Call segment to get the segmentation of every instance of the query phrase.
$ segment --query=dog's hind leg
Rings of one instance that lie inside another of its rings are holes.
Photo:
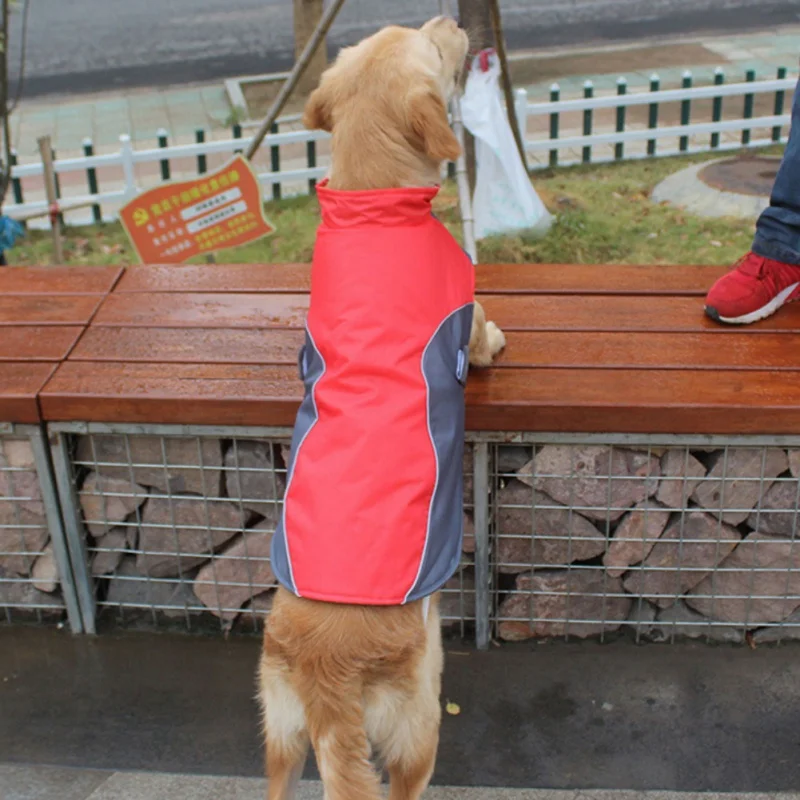
[[[434,770],[438,746],[441,717],[440,696],[443,659],[438,603],[433,603],[426,625],[427,640],[424,652],[414,671],[413,680],[402,687],[377,687],[370,695],[367,707],[367,729],[386,767],[390,781],[389,800],[418,800],[428,785]]]
[[[427,731],[419,733],[419,738],[405,741],[403,750],[395,760],[386,764],[390,782],[389,800],[418,800],[429,784],[434,769],[438,745],[438,724],[429,726]]]
[[[267,741],[267,749],[268,800],[294,800],[299,782],[302,776],[308,751],[308,743],[295,742],[293,748],[287,749],[284,742],[273,742]]]
[[[261,662],[260,689],[260,698],[264,712],[264,727],[266,742],[266,771],[268,779],[268,800],[293,800],[307,758],[309,743],[303,706],[294,689],[286,678],[285,669],[279,660],[264,655]]]

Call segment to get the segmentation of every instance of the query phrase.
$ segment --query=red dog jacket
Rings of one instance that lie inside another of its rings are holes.
[[[300,369],[306,392],[295,424],[283,514],[272,544],[272,566],[280,583],[299,596],[330,602],[372,605],[396,605],[428,596],[440,588],[458,568],[462,543],[464,396],[473,308],[474,270],[468,257],[430,209],[435,187],[366,191],[333,191],[322,184],[317,188],[322,216],[314,254],[306,342],[300,354]]]

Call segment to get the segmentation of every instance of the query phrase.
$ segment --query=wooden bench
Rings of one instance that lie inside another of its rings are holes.
[[[659,434],[799,434],[800,305],[787,307],[773,318],[745,329],[721,327],[703,317],[703,295],[724,268],[702,267],[547,265],[482,265],[477,268],[478,292],[488,314],[507,332],[508,346],[492,370],[473,370],[467,389],[467,427],[473,431],[621,432]],[[49,271],[51,282],[37,271],[26,286],[47,286],[54,299],[44,304],[35,299],[0,299],[1,319],[32,326],[51,360],[42,359],[28,378],[12,360],[5,374],[21,382],[29,417],[38,391],[43,420],[170,424],[291,426],[302,393],[295,366],[308,301],[309,269],[306,265],[133,266],[116,283],[113,270],[94,274],[96,294],[73,289],[89,279],[85,270],[70,270],[74,285],[59,271]],[[45,326],[64,325],[57,339]],[[9,344],[0,353],[15,352]]]
[[[561,634],[560,625],[583,619],[583,635],[618,630],[633,604],[651,597],[643,588],[609,581],[596,549],[617,537],[618,514],[673,482],[706,476],[710,488],[690,498],[659,497],[680,519],[708,525],[697,535],[721,536],[714,514],[713,482],[732,458],[731,492],[742,482],[765,487],[756,497],[726,499],[728,510],[746,502],[744,514],[763,499],[761,513],[778,524],[797,498],[787,464],[800,435],[799,353],[800,303],[748,329],[721,327],[703,317],[703,296],[723,268],[550,265],[482,265],[477,269],[478,292],[487,312],[507,333],[508,346],[492,369],[472,371],[467,390],[467,425],[475,444],[463,465],[469,482],[464,517],[475,532],[465,539],[465,564],[448,590],[450,622],[464,626],[474,620],[477,644],[488,647],[492,623],[506,639]],[[197,563],[215,564],[218,555],[190,538],[199,528],[220,545],[238,525],[227,498],[241,497],[239,450],[255,460],[244,469],[264,475],[249,490],[257,512],[280,496],[279,477],[286,464],[280,446],[293,423],[302,390],[295,365],[308,303],[309,267],[300,265],[209,266],[0,270],[0,424],[0,445],[15,423],[47,423],[50,451],[63,523],[52,522],[53,541],[70,550],[72,583],[64,583],[73,630],[94,631],[97,608],[113,606],[186,614],[179,595],[153,595],[126,543],[108,548],[87,535],[80,492],[102,471],[120,483],[95,483],[89,494],[117,497],[130,477],[147,486],[147,524],[128,523],[139,530],[136,553],[163,551],[152,530],[181,518],[183,548]],[[538,458],[554,480],[542,502],[583,527],[544,531],[559,552],[546,559],[533,546],[533,511],[542,498],[519,475]],[[109,549],[125,560],[111,600],[99,602],[89,556]],[[604,489],[585,498],[571,460],[586,444]],[[241,599],[191,599],[191,611],[234,616],[257,594]],[[246,570],[225,585],[247,585],[251,568],[234,538],[220,563]],[[544,580],[571,581],[565,594],[583,603],[576,611],[558,605],[562,585],[534,583],[541,561],[555,572]],[[190,474],[203,474],[202,488],[174,488]],[[193,576],[163,585],[165,591],[188,591]],[[533,595],[548,597],[544,610],[531,611]],[[777,591],[760,585],[752,594],[769,600]],[[780,552],[776,557],[787,576],[794,567]],[[164,518],[164,492],[177,494]],[[706,444],[717,448],[702,464]],[[105,504],[93,522],[104,525]],[[42,470],[56,494],[49,468]],[[563,569],[578,560],[581,570]],[[206,516],[212,508],[224,517]]]
[[[70,267],[56,268],[0,268],[0,423],[37,423],[41,421],[38,403],[39,393],[60,363],[66,359],[88,326],[91,319],[122,273],[122,269],[115,267],[91,268]]]

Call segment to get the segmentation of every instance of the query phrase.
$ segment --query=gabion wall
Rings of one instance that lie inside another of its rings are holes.
[[[69,592],[74,624],[79,627],[79,618],[69,573],[65,576],[62,567],[66,550],[60,526],[52,522],[58,519],[56,492],[48,465],[42,462],[42,455],[46,452],[40,431],[34,428],[8,426],[9,433],[0,433],[0,623],[29,622],[59,624],[67,620],[68,612],[65,596]]]
[[[543,436],[535,441],[506,444],[495,435],[475,435],[465,451],[465,533],[462,566],[443,592],[443,618],[448,631],[487,646],[492,638],[508,642],[555,638],[628,638],[658,642],[689,638],[753,645],[800,637],[800,548],[796,547],[800,498],[800,442],[794,439],[671,437],[646,443],[624,436]],[[56,544],[65,536],[70,552],[67,599],[79,597],[83,629],[90,632],[114,626],[167,627],[190,630],[257,631],[269,611],[276,585],[269,558],[271,540],[281,511],[288,457],[287,430],[66,424],[51,427],[51,445],[65,532],[50,538],[36,479],[43,473],[24,437],[3,438],[0,477],[0,605],[9,620],[24,612],[39,620],[64,619],[64,582]]]
[[[68,439],[74,499],[79,509],[87,574],[96,606],[97,625],[114,624],[253,631],[259,628],[270,608],[276,583],[270,562],[270,544],[282,510],[289,442],[276,438],[248,438],[243,432],[235,437],[147,435],[107,433],[77,435]],[[442,609],[445,625],[464,635],[475,617],[475,587],[472,560],[475,539],[470,533],[466,540],[463,566],[444,591]]]
[[[800,492],[800,450],[765,446],[624,446],[556,443],[535,446],[499,445],[492,448],[494,629],[500,640],[517,641],[540,637],[603,637],[626,630],[640,639],[663,641],[678,637],[757,643],[800,637],[800,546],[796,546]]]

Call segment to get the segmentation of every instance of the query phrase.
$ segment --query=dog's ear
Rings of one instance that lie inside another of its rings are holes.
[[[302,121],[304,126],[309,130],[323,130],[330,133],[333,127],[332,112],[330,100],[330,88],[324,80],[311,94],[305,106]]]
[[[446,106],[437,88],[431,87],[428,91],[414,95],[411,99],[409,112],[411,129],[414,135],[421,143],[421,149],[432,159],[439,161],[449,160],[453,161],[457,159],[461,152],[461,148],[454,134],[449,125]]]

